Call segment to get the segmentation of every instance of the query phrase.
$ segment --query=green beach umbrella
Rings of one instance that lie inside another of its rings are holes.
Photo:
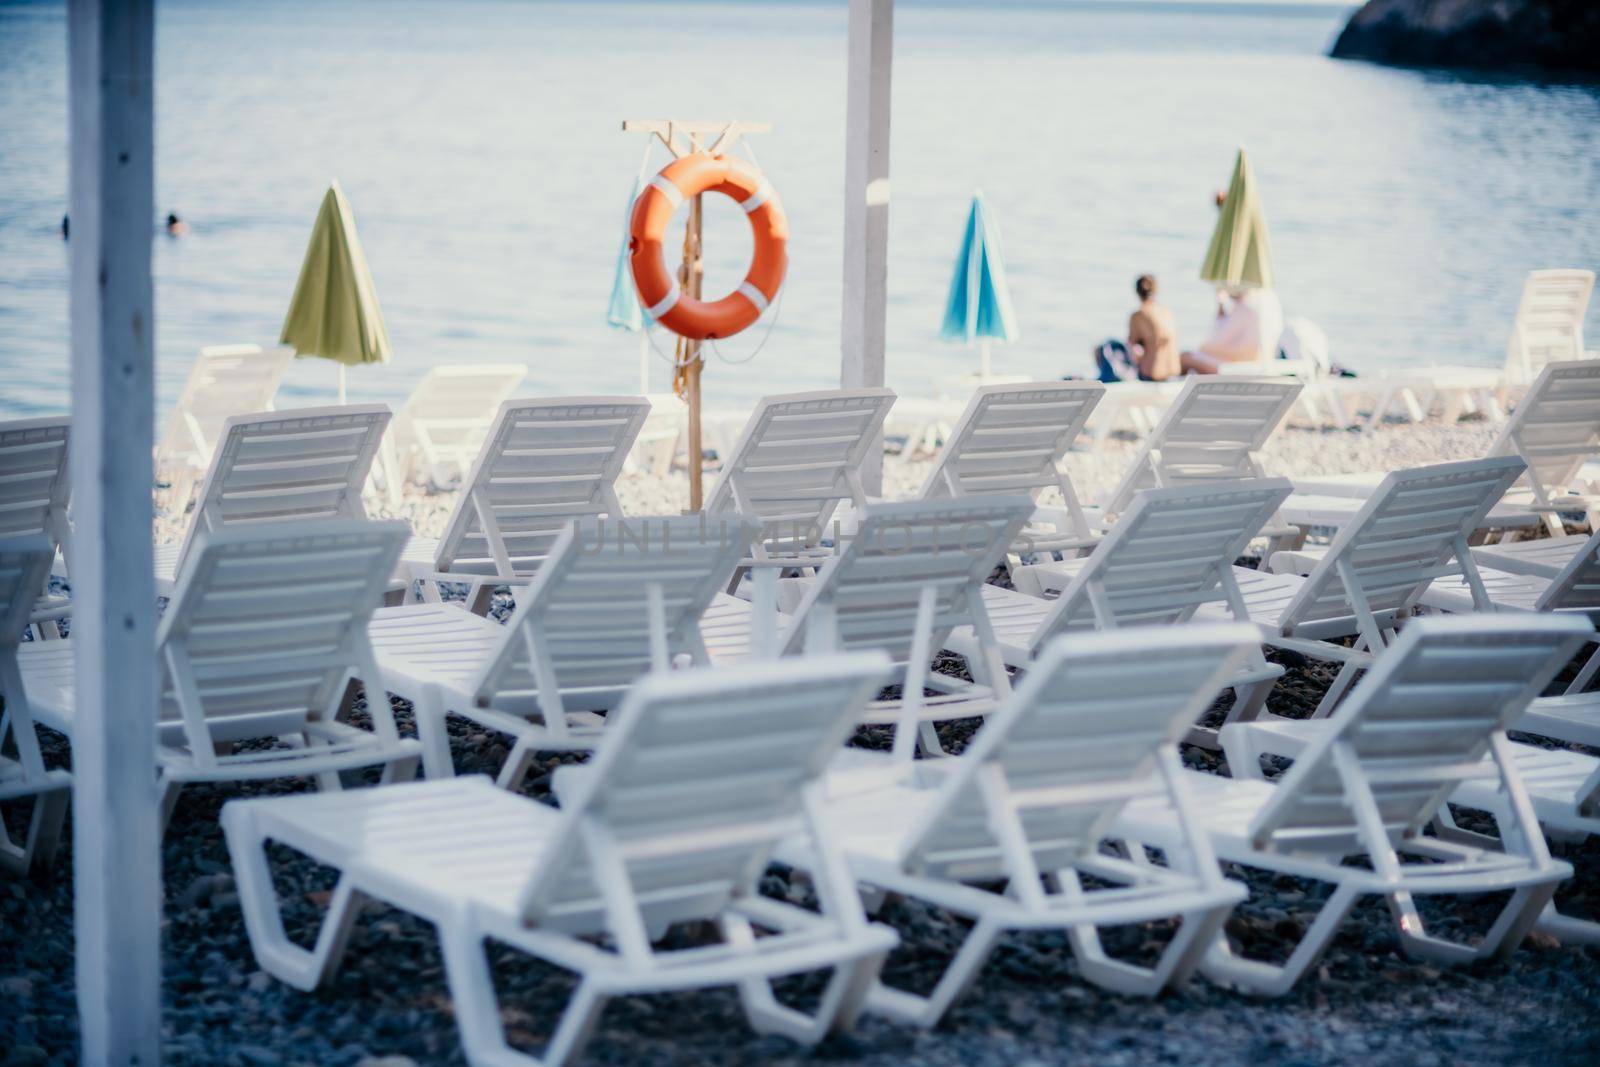
[[[1221,208],[1199,277],[1220,287],[1246,287],[1275,288],[1268,232],[1260,204],[1258,184],[1245,151],[1240,148],[1227,196]]]
[[[368,264],[357,234],[353,214],[339,184],[335,180],[322,201],[279,341],[292,346],[300,357],[317,356],[339,363],[339,403],[345,403],[345,366],[355,364],[389,362],[392,352]]]

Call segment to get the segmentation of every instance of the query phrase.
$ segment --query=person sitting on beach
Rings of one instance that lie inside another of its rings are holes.
[[[1283,324],[1281,308],[1274,293],[1260,288],[1233,288],[1228,291],[1228,301],[1219,304],[1218,315],[1210,334],[1197,350],[1182,353],[1181,363],[1183,370],[1203,374],[1215,374],[1223,363],[1252,362],[1275,358]]]
[[[1180,374],[1180,360],[1176,343],[1175,321],[1171,310],[1156,300],[1157,280],[1153,275],[1143,274],[1135,281],[1135,288],[1140,304],[1130,317],[1128,332],[1128,348],[1137,364],[1139,379],[1149,381],[1162,381]]]
[[[175,214],[169,213],[166,220],[166,224],[165,228],[168,235],[174,237],[182,236],[188,233],[189,229],[188,225]]]

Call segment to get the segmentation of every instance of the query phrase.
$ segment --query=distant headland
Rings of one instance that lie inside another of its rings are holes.
[[[1529,70],[1600,77],[1600,3],[1595,0],[1369,0],[1351,18],[1331,50],[1332,57],[1359,59],[1398,65],[1466,68],[1495,71]]]

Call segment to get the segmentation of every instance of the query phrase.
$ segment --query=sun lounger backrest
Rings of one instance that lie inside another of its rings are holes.
[[[203,484],[191,533],[238,525],[337,518],[366,518],[361,493],[390,415],[384,404],[340,406],[231,417],[225,422],[225,430]],[[183,560],[190,554],[186,543]]]
[[[227,417],[271,410],[278,387],[296,353],[288,346],[268,347],[247,344],[202,347],[176,404],[157,455],[157,469],[194,456],[200,464],[207,463],[222,436]]]
[[[1368,790],[1391,843],[1426,824],[1462,779],[1491,770],[1481,761],[1493,732],[1507,728],[1593,631],[1585,619],[1521,613],[1422,618],[1410,622],[1331,718],[1332,729],[1306,750],[1279,782],[1274,795],[1250,826],[1255,845],[1294,850],[1347,850],[1358,837],[1360,794]]]
[[[923,588],[935,588],[929,655],[938,650],[954,626],[971,625],[975,614],[983,611],[981,589],[1034,508],[1026,496],[999,496],[940,501],[867,505],[858,532],[846,542],[840,554],[824,563],[796,612],[785,651],[796,654],[814,646],[811,626],[827,626],[839,649],[880,649],[901,663],[911,651]]]
[[[395,417],[392,432],[400,449],[418,448],[428,459],[446,455],[465,465],[480,448],[496,411],[529,372],[525,364],[506,363],[445,366],[435,366],[424,376]]]
[[[1232,565],[1294,488],[1286,478],[1252,479],[1142,491],[1110,530],[1040,624],[1033,638],[1034,647],[1070,631],[1185,622],[1201,604],[1227,601]]]
[[[1036,498],[1041,489],[1063,486],[1064,478],[1057,465],[1083,430],[1093,410],[1105,394],[1105,386],[1096,382],[1040,382],[1024,384],[983,386],[977,389],[942,449],[918,496],[926,500],[983,495],[1030,494]]]
[[[1600,530],[1596,530],[1578,550],[1540,597],[1537,606],[1542,611],[1586,612],[1592,617],[1600,617]]]
[[[1596,277],[1593,271],[1580,269],[1535,270],[1527,276],[1508,345],[1507,374],[1514,382],[1530,381],[1547,364],[1584,358],[1583,324]]]
[[[65,549],[69,547],[67,508],[70,495],[70,481],[67,456],[70,431],[70,417],[51,417],[0,422],[0,537],[38,533],[49,537],[56,546]]]
[[[529,577],[572,519],[598,515],[621,516],[613,486],[651,408],[641,397],[597,396],[538,400],[509,400],[501,404],[440,540],[436,562],[440,571],[481,574],[500,574],[500,564],[508,567],[510,576]],[[496,557],[503,550],[503,565]]]
[[[1131,505],[1134,494],[1145,489],[1259,477],[1264,475],[1256,456],[1279,427],[1304,386],[1300,381],[1220,379],[1215,377],[1192,377],[1172,403],[1104,507],[1109,515],[1118,515]]]
[[[832,844],[811,834],[802,817],[801,786],[819,776],[853,728],[857,712],[887,678],[889,664],[882,655],[856,653],[661,674],[642,680],[624,701],[591,765],[558,774],[556,784],[565,814],[545,861],[524,892],[524,909],[530,921],[560,917],[564,911],[592,911],[603,895],[615,905],[620,891],[659,914],[683,908],[678,918],[713,917],[733,894],[746,891],[765,869],[774,846],[787,835],[804,832],[813,848],[832,849]]]
[[[995,831],[1009,820],[1020,829],[1037,868],[1048,871],[1069,866],[1077,855],[1097,847],[1106,826],[1137,790],[1147,793],[1165,789],[1154,765],[1160,746],[1174,744],[1212,702],[1243,659],[1259,646],[1259,632],[1247,624],[1221,623],[1127,633],[1079,635],[1050,642],[1005,705],[987,719],[976,739],[953,767],[938,799],[914,829],[911,860],[956,877],[990,874],[1007,849]],[[993,793],[986,797],[982,779],[990,767],[1000,771],[1011,810]]]
[[[1368,610],[1377,618],[1411,607],[1431,578],[1440,576],[1451,558],[1526,467],[1520,458],[1511,456],[1419,467],[1390,473],[1337,535],[1284,610],[1279,623],[1287,633],[1310,624],[1353,618],[1357,613],[1340,568],[1347,565],[1358,582]]]
[[[1541,370],[1489,451],[1491,455],[1520,455],[1529,466],[1527,477],[1544,503],[1561,490],[1571,489],[1583,464],[1600,454],[1600,359],[1551,364]]]
[[[48,577],[55,549],[51,539],[41,532],[0,535],[0,657],[14,657],[34,604]]]
[[[705,508],[706,513],[739,512],[759,516],[763,526],[762,544],[767,554],[784,555],[810,548],[831,532],[826,529],[838,502],[849,499],[858,509],[866,503],[858,472],[870,448],[874,446],[896,394],[885,387],[798,393],[761,399],[730,456],[724,458],[723,470]]]
[[[535,655],[544,657],[560,691],[594,690],[613,693],[630,685],[652,667],[651,623],[652,585],[659,593],[665,640],[673,653],[686,652],[700,659],[699,618],[747,552],[757,530],[753,518],[734,514],[711,517],[691,516],[587,520],[568,525],[526,591],[517,593],[517,607],[507,625],[505,639],[475,687],[481,698],[501,703],[540,692]]]
[[[160,715],[165,719],[180,719],[179,689],[190,685],[210,729],[251,736],[291,733],[293,722],[324,711],[339,695],[353,667],[372,655],[365,647],[365,627],[381,597],[410,531],[405,523],[345,519],[199,532],[158,630],[157,646],[164,672]]]

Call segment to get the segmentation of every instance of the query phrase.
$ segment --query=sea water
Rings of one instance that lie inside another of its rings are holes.
[[[792,226],[790,274],[776,315],[708,353],[707,403],[737,405],[764,394],[838,383],[848,7],[830,3],[227,2],[157,3],[156,210],[180,214],[192,231],[169,239],[153,219],[160,405],[167,409],[200,345],[276,340],[321,196],[336,177],[352,203],[396,355],[392,364],[350,369],[350,398],[398,402],[435,363],[526,362],[525,395],[639,391],[641,341],[604,320],[634,177],[666,162],[623,118],[770,121],[747,145],[781,194]],[[1600,266],[1600,87],[1394,69],[1325,57],[1350,7],[1301,3],[898,3],[894,31],[888,332],[888,384],[921,395],[976,367],[976,351],[937,338],[970,195],[980,187],[998,216],[1021,338],[994,351],[996,371],[1050,377],[1087,371],[1093,343],[1124,331],[1136,274],[1156,273],[1187,345],[1202,337],[1214,295],[1196,276],[1238,146],[1247,147],[1259,178],[1285,313],[1320,323],[1339,362],[1365,372],[1437,362],[1498,365],[1525,272],[1542,267]],[[68,248],[59,233],[68,187],[65,6],[0,2],[0,417],[68,409]],[[747,262],[750,239],[735,208],[709,198],[707,293],[731,290]],[[280,395],[280,407],[328,402],[335,384],[332,364],[300,360]],[[652,356],[651,389],[666,388],[668,365]],[[1600,300],[1589,315],[1590,346],[1600,346]]]

